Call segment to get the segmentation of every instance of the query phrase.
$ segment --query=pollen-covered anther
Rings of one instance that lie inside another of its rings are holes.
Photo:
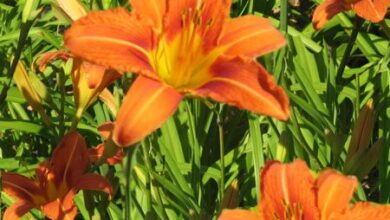
[[[284,207],[284,219],[289,220],[303,220],[303,213],[304,213],[302,205],[303,204],[297,203],[288,204],[287,202],[283,201],[282,203]],[[279,219],[281,218],[276,218]]]

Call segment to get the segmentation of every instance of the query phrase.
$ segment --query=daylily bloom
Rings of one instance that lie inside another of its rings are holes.
[[[325,24],[329,20],[337,14],[344,11],[352,10],[359,16],[365,19],[375,23],[382,21],[387,13],[387,9],[390,3],[390,0],[326,0],[316,8],[314,12],[313,19],[313,24],[316,29],[321,29]]]
[[[217,101],[229,104],[261,114],[272,116],[286,121],[289,114],[288,98],[282,89],[276,85],[273,79],[262,66],[255,61],[256,57],[272,51],[283,46],[286,42],[282,34],[274,28],[267,19],[250,15],[237,18],[229,18],[231,0],[179,0],[130,0],[133,9],[131,13],[122,8],[97,12],[93,12],[73,23],[71,28],[65,33],[65,45],[74,54],[92,62],[122,71],[134,72],[140,75],[129,90],[118,113],[113,135],[114,141],[121,146],[128,146],[134,144],[159,127],[176,110],[184,95],[188,94],[199,97],[209,97]]]
[[[77,109],[76,112],[76,117],[80,118],[85,109],[93,103],[102,91],[106,89],[106,87],[121,76],[116,70],[108,69],[102,66],[91,63],[79,58],[73,59],[73,67],[71,75],[72,79],[74,95]]]
[[[93,148],[88,149],[88,152],[90,160],[93,163],[97,162],[103,158],[108,153],[104,154],[106,150],[110,150],[112,149],[116,151],[115,153],[109,153],[114,155],[105,159],[105,162],[110,165],[114,165],[121,162],[124,156],[124,153],[123,148],[119,148],[116,146],[109,146],[110,144],[114,144],[111,139],[111,137],[112,131],[114,127],[114,123],[110,122],[106,123],[102,124],[98,129],[101,135],[105,139],[105,143],[100,144],[97,146]],[[112,148],[110,149],[107,148]]]
[[[358,202],[353,205],[349,204],[358,183],[355,177],[342,175],[331,169],[327,169],[322,172],[319,177],[315,179],[304,161],[297,160],[292,163],[286,165],[276,161],[271,161],[267,163],[261,174],[261,200],[258,205],[257,211],[249,211],[240,209],[230,210],[224,210],[218,220],[353,220],[375,220],[390,219],[390,206],[384,205],[378,205],[366,202]]]
[[[77,213],[77,209],[73,202],[73,198],[78,191],[82,189],[102,191],[108,193],[111,197],[112,191],[110,183],[103,177],[96,174],[87,173],[87,169],[89,165],[88,153],[85,141],[78,133],[73,132],[66,135],[55,149],[50,160],[42,163],[37,167],[35,179],[31,179],[16,173],[2,173],[2,191],[17,199],[17,202],[10,207],[5,211],[3,219],[8,220],[19,219],[32,208],[39,208],[49,219],[74,219]]]

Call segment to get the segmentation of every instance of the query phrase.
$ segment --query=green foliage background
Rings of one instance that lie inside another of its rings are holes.
[[[215,219],[221,210],[221,195],[231,193],[235,204],[247,208],[256,206],[259,196],[259,171],[267,160],[278,160],[289,162],[296,158],[304,159],[315,172],[327,167],[331,167],[348,174],[358,174],[345,168],[345,158],[359,113],[369,99],[374,99],[375,125],[370,139],[372,144],[383,137],[384,145],[377,162],[372,158],[361,158],[361,166],[373,159],[375,165],[368,174],[361,177],[359,189],[354,198],[358,200],[369,200],[380,203],[390,203],[389,105],[390,95],[390,75],[389,66],[390,54],[389,39],[385,36],[388,19],[380,24],[373,24],[356,19],[352,13],[338,14],[322,31],[314,31],[311,22],[312,11],[320,1],[301,0],[299,7],[293,7],[285,0],[236,0],[233,5],[232,16],[251,14],[268,17],[288,37],[288,46],[258,59],[286,90],[291,102],[291,119],[286,123],[205,100],[186,98],[177,111],[162,127],[136,146],[126,149],[126,156],[123,162],[114,166],[103,165],[92,169],[109,178],[113,185],[115,193],[112,200],[108,201],[106,195],[89,192],[80,192],[75,201],[80,211],[79,218],[126,219]],[[69,25],[67,21],[57,18],[49,0],[33,1],[31,8],[26,7],[26,1],[0,0],[0,170],[16,172],[28,176],[33,175],[35,166],[50,156],[53,149],[70,126],[75,110],[73,98],[69,64],[58,61],[52,64],[42,73],[38,72],[35,62],[42,53],[63,48],[63,33]],[[13,58],[22,60],[40,91],[45,93],[44,106],[53,123],[49,126],[45,125],[37,112],[31,111],[12,79],[15,68]],[[78,127],[90,147],[95,146],[103,141],[97,131],[99,125],[114,118],[112,112],[100,101],[96,101],[84,115]],[[91,10],[107,9],[119,6],[130,7],[126,0],[84,0],[84,5]],[[124,93],[132,82],[133,76],[129,74],[109,86],[119,106]],[[1,193],[2,211],[14,201],[6,193]],[[236,179],[239,183],[239,194],[232,193],[231,183]],[[44,218],[36,209],[25,218]],[[221,149],[223,149],[223,163],[221,163]]]

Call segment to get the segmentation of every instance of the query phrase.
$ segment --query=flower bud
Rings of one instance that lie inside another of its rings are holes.
[[[346,163],[358,152],[365,149],[369,146],[374,125],[375,120],[374,119],[374,112],[373,101],[370,99],[360,113],[356,124],[354,129],[352,133],[352,136],[346,159]]]

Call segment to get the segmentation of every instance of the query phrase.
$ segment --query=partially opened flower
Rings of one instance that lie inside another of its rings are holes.
[[[73,62],[73,68],[71,73],[73,88],[74,95],[76,104],[76,119],[80,119],[83,113],[96,99],[103,90],[115,80],[121,77],[121,74],[116,71],[112,69],[108,69],[100,65],[94,64],[79,58],[75,58]]]
[[[77,209],[74,204],[73,199],[77,192],[82,189],[103,191],[111,195],[112,191],[110,183],[103,177],[96,174],[87,173],[89,162],[87,148],[84,139],[77,133],[73,132],[66,135],[55,149],[50,160],[44,162],[37,167],[35,179],[30,179],[15,173],[2,173],[2,190],[17,200],[14,204],[5,211],[3,219],[8,220],[19,219],[31,209],[36,208],[41,209],[46,216],[51,219],[74,219],[77,213]]]
[[[258,205],[257,210],[254,212],[240,209],[232,210],[224,210],[218,220],[348,220],[375,220],[390,219],[390,206],[382,205],[378,205],[366,202],[361,202],[351,205],[350,201],[357,186],[357,181],[355,177],[347,176],[342,175],[331,169],[324,170],[316,180],[303,160],[297,160],[291,164],[284,165],[279,162],[273,161],[267,163],[261,174],[261,200]]]
[[[49,62],[58,59],[66,61],[71,58],[73,59],[73,65],[71,75],[76,105],[76,113],[73,121],[72,128],[76,126],[83,113],[96,99],[106,88],[110,84],[122,75],[113,69],[103,67],[103,66],[91,63],[63,50],[58,51],[48,52],[42,55],[39,65],[39,69],[43,72]],[[54,5],[61,10],[62,14],[67,17],[72,21],[74,21],[88,14],[87,12],[82,4],[77,0],[55,0]],[[110,93],[107,90],[106,93]]]
[[[123,71],[128,71],[140,74],[129,90],[118,113],[112,138],[121,146],[127,146],[136,143],[161,125],[168,117],[174,113],[185,94],[201,97],[209,97],[217,101],[226,103],[261,114],[272,116],[284,120],[288,119],[289,111],[288,99],[283,90],[277,86],[272,78],[260,64],[256,63],[255,58],[283,46],[286,42],[282,34],[273,27],[267,19],[255,16],[247,16],[231,19],[229,16],[231,0],[179,0],[130,0],[134,12],[130,13],[122,8],[98,12],[93,12],[73,23],[72,27],[65,33],[65,45],[74,54],[95,63]]]
[[[106,68],[100,65],[93,64],[78,57],[75,57],[71,54],[62,50],[50,52],[43,54],[40,60],[39,64],[39,68],[42,73],[45,69],[47,64],[53,60],[60,59],[65,61],[71,58],[73,59],[73,64],[71,74],[74,95],[76,107],[76,114],[72,125],[76,126],[78,121],[81,117],[83,113],[96,99],[106,88],[110,84],[117,79],[121,77],[121,74],[116,71],[112,69]]]
[[[382,21],[386,15],[387,9],[390,3],[390,0],[326,0],[316,8],[314,12],[313,19],[313,24],[316,29],[321,29],[325,24],[329,20],[337,14],[344,11],[352,10],[359,16],[365,19],[375,23]]]

